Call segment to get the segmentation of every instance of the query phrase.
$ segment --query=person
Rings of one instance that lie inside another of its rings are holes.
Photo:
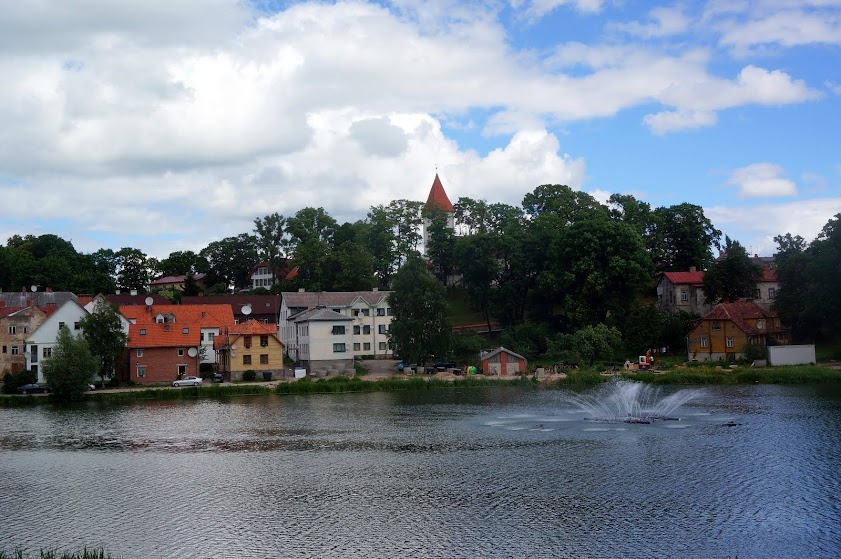
[[[624,368],[627,370],[629,370],[631,367],[631,363],[627,358],[624,364]]]

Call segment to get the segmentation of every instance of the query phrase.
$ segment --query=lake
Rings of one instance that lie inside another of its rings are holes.
[[[219,400],[83,405],[70,409],[43,406],[0,410],[0,549],[32,551],[100,546],[121,558],[301,558],[306,557],[521,558],[838,558],[841,552],[841,386],[790,387],[753,385],[705,388],[669,415],[680,421],[633,424],[589,421],[588,412],[570,402],[569,391],[501,387],[338,395],[244,397]],[[681,389],[667,388],[657,398],[672,396]]]

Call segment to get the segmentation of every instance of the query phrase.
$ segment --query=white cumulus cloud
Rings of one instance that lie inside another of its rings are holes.
[[[784,172],[780,166],[770,163],[755,163],[732,171],[728,184],[739,187],[741,197],[763,197],[792,196],[797,194],[797,184],[783,176]]]

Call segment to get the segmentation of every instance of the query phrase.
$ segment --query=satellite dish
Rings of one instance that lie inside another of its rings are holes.
[[[150,296],[149,296],[145,298],[145,303],[147,306],[151,306],[153,303],[154,299]]]
[[[231,350],[235,351],[236,349],[236,344],[232,344],[234,345],[231,345]]]
[[[251,314],[252,310],[251,306],[249,305],[244,305],[241,309],[242,314],[247,316]]]
[[[188,355],[191,357],[196,357],[198,353],[198,350],[194,347],[190,347],[188,350]]]
[[[237,351],[233,350],[231,352],[231,357],[236,357],[236,352]]]
[[[37,285],[32,285],[30,289],[31,289],[32,292],[36,292],[37,290]]]

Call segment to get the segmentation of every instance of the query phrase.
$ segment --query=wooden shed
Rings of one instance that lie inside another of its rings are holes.
[[[485,375],[511,375],[519,373],[525,373],[527,370],[527,361],[525,357],[503,347],[498,348],[483,354],[481,358],[482,369]]]

